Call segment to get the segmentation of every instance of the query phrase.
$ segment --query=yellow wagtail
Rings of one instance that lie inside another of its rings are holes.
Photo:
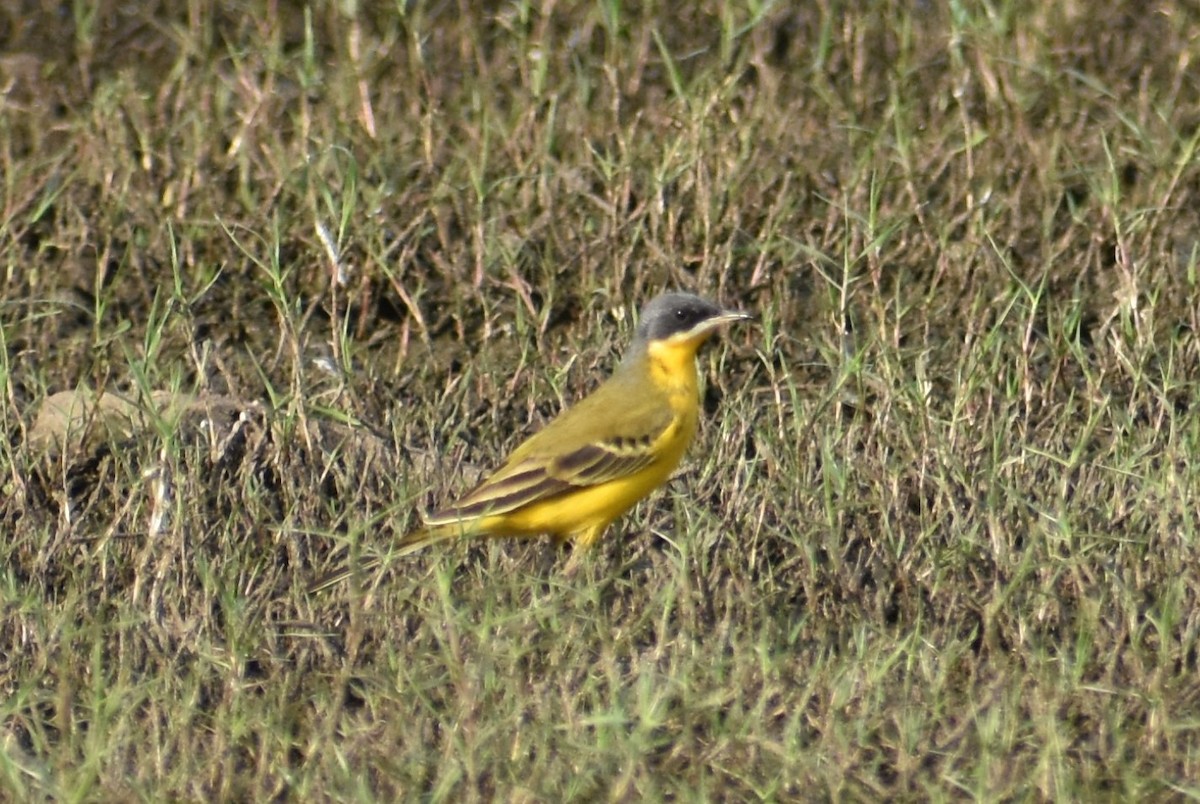
[[[743,313],[725,310],[693,294],[665,293],[644,307],[633,345],[611,377],[597,389],[517,447],[499,468],[456,502],[425,518],[425,525],[404,537],[388,554],[401,556],[432,543],[462,537],[534,536],[546,533],[575,543],[577,556],[597,541],[606,526],[663,483],[679,463],[697,429],[699,406],[695,353],[720,325],[751,317]],[[349,566],[315,583],[310,591],[324,589],[352,575]],[[362,572],[378,567],[381,560],[377,556],[360,562]]]

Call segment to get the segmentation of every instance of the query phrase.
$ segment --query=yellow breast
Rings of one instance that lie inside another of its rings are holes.
[[[698,392],[693,345],[669,342],[650,345],[641,381],[646,385],[640,392],[659,396],[670,410],[671,422],[649,447],[656,459],[643,469],[626,476],[585,488],[575,489],[504,514],[486,518],[480,525],[480,531],[495,533],[530,534],[550,533],[565,537],[602,529],[667,480],[677,467],[696,433],[698,420]]]
[[[657,458],[647,467],[629,475],[593,486],[575,489],[505,514],[487,518],[480,529],[486,532],[524,534],[550,533],[565,537],[593,529],[602,529],[667,480],[679,463],[695,432],[697,419],[694,415],[676,419],[652,446]]]

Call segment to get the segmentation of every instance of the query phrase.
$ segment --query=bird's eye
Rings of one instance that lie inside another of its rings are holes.
[[[675,316],[678,321],[682,321],[686,320],[688,315],[686,310],[682,308],[677,308],[675,311]]]

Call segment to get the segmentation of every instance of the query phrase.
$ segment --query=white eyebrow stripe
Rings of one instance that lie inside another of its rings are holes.
[[[673,333],[664,340],[668,342],[682,342],[687,341],[707,330],[713,329],[722,322],[716,319],[709,318],[701,321],[687,330]]]

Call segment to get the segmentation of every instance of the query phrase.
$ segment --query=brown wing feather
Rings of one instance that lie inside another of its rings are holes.
[[[623,367],[591,395],[579,402],[515,449],[501,468],[457,501],[427,518],[427,524],[435,526],[491,514],[507,513],[534,502],[546,500],[571,490],[596,485],[633,474],[654,462],[653,445],[676,421],[671,407],[656,389],[647,390],[645,384],[638,382],[645,367],[634,365]],[[612,409],[620,409],[620,415],[612,415]]]
[[[546,500],[570,490],[597,485],[631,475],[652,464],[656,457],[650,449],[659,434],[654,436],[587,444],[569,453],[546,460],[533,458],[517,463],[509,463],[455,503],[427,518],[427,525],[439,525],[490,514],[503,514],[532,503]]]

